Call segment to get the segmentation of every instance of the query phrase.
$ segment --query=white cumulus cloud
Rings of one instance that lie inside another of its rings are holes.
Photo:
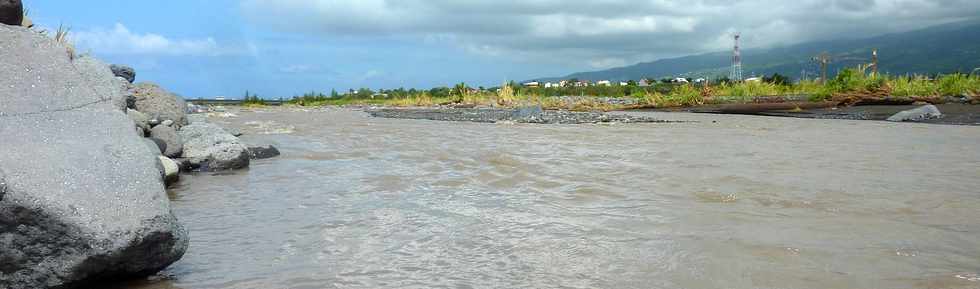
[[[201,56],[218,55],[222,53],[221,49],[218,44],[213,38],[197,39],[171,39],[161,35],[152,33],[134,33],[122,24],[116,24],[111,29],[97,28],[70,33],[70,38],[76,46],[84,51],[90,51],[102,54],[133,55],[160,55],[183,56]]]

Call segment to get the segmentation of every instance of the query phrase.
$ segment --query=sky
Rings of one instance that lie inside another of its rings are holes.
[[[353,88],[427,88],[464,82],[472,86],[495,86],[510,80],[517,81],[604,69],[666,58],[731,49],[733,32],[741,32],[744,47],[771,47],[820,40],[856,38],[913,30],[950,22],[979,19],[980,1],[974,0],[508,0],[184,0],[153,1],[111,0],[75,1],[23,0],[36,25],[52,30],[63,24],[71,28],[70,38],[80,52],[88,53],[106,61],[135,67],[138,80],[156,82],[188,98],[224,96],[239,97],[247,90],[267,98],[289,97],[311,91],[343,91]]]

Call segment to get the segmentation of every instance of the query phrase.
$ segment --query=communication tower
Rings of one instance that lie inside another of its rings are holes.
[[[735,33],[734,38],[735,44],[731,72],[729,77],[731,81],[739,82],[743,80],[742,62],[739,42],[740,40],[740,33]]]

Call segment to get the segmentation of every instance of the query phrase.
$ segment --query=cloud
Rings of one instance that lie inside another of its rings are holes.
[[[280,67],[279,71],[283,73],[292,74],[303,74],[308,73],[317,72],[321,71],[320,67],[315,65],[305,64],[294,64]]]
[[[171,39],[157,34],[149,33],[141,34],[132,32],[126,26],[117,23],[112,29],[98,28],[70,33],[70,38],[78,48],[102,54],[129,55],[157,55],[180,56],[209,56],[220,55],[224,52],[213,38],[197,39]]]
[[[943,23],[977,18],[980,13],[980,0],[757,0],[753,1],[711,0],[446,0],[242,0],[240,8],[247,19],[256,25],[281,31],[310,33],[331,37],[394,38],[425,43],[443,42],[452,44],[472,53],[523,59],[538,62],[555,62],[574,61],[586,66],[601,67],[665,57],[726,50],[731,48],[731,35],[737,31],[743,33],[744,47],[762,47],[838,38],[857,38],[916,29]]]

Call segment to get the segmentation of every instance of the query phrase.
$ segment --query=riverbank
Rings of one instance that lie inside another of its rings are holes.
[[[901,105],[918,103],[941,104],[980,104],[980,75],[956,73],[929,77],[923,76],[893,76],[871,72],[858,68],[842,70],[835,78],[821,82],[805,80],[794,83],[775,78],[764,81],[676,83],[659,83],[643,86],[637,84],[615,85],[590,85],[547,87],[525,86],[510,83],[494,88],[471,88],[462,83],[451,88],[439,87],[427,90],[399,89],[374,91],[366,88],[342,94],[334,92],[329,95],[313,92],[293,97],[287,104],[311,107],[328,106],[368,105],[394,107],[486,107],[509,108],[528,106],[539,106],[549,110],[592,111],[606,111],[630,109],[662,109],[724,105],[759,105],[789,103],[819,103],[830,102],[837,106],[878,104]],[[247,104],[262,105],[265,101],[256,97],[248,99]]]
[[[814,105],[809,107],[805,105],[792,105],[773,108],[764,106],[708,106],[684,108],[660,109],[647,109],[639,111],[655,111],[721,114],[738,114],[779,117],[822,119],[860,120],[883,121],[901,112],[918,108],[923,105],[877,105],[845,106],[827,105],[816,103],[807,103]],[[942,117],[919,120],[920,123],[957,125],[980,125],[980,105],[955,103],[935,105],[943,115]]]
[[[0,196],[0,277],[0,288],[10,289],[59,288],[91,288],[99,283],[140,278],[154,274],[180,259],[187,250],[189,235],[172,211],[165,188],[179,181],[181,173],[246,169],[252,158],[275,157],[275,147],[250,148],[225,129],[188,113],[185,100],[154,83],[135,83],[136,70],[122,65],[109,65],[89,55],[77,55],[70,43],[64,40],[64,29],[54,38],[30,27],[0,23],[0,38],[3,42],[0,76]],[[22,9],[20,1],[6,1],[0,8],[1,14],[9,14],[11,7]]]

